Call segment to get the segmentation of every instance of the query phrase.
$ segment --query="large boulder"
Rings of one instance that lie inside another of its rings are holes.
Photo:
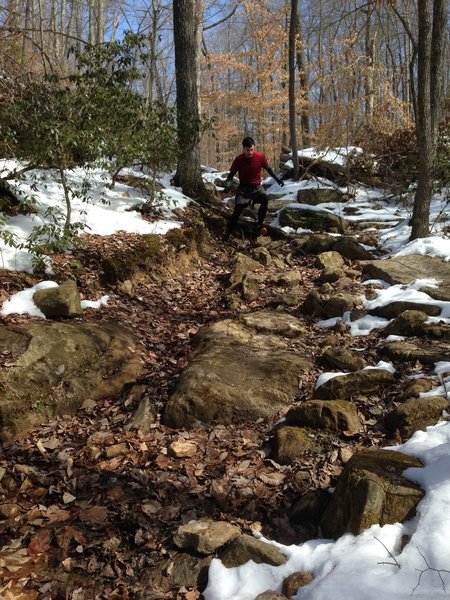
[[[437,257],[417,255],[407,255],[388,259],[389,260],[376,260],[366,261],[362,263],[363,273],[374,279],[381,279],[391,284],[408,284],[418,279],[434,279],[439,281],[439,285],[432,285],[421,289],[433,298],[446,301],[450,300],[450,263],[443,260]]]
[[[9,366],[0,372],[0,427],[4,436],[18,435],[33,425],[43,421],[50,416],[74,412],[86,398],[96,400],[116,394],[127,384],[133,382],[144,371],[141,356],[141,346],[131,332],[119,325],[112,323],[31,323],[12,327],[0,327],[0,353],[9,356]]]
[[[314,206],[323,203],[341,202],[349,199],[341,191],[335,188],[319,187],[313,187],[309,188],[302,188],[297,191],[297,202]]]
[[[282,408],[290,404],[298,393],[298,375],[313,370],[313,364],[306,352],[302,341],[307,334],[304,323],[288,314],[258,312],[242,315],[236,319],[216,322],[203,327],[195,337],[191,360],[181,375],[163,413],[163,422],[168,426],[178,428],[194,426],[197,422],[226,424],[252,421],[259,418],[274,415]]]
[[[326,537],[337,538],[346,533],[357,535],[374,524],[383,525],[406,521],[414,515],[417,505],[424,495],[423,490],[403,476],[402,472],[410,467],[423,467],[422,463],[417,459],[395,451],[383,450],[365,450],[353,456],[347,464],[339,479],[331,500],[325,512],[322,522],[322,530]]]
[[[329,211],[322,209],[309,209],[305,207],[293,205],[289,205],[280,211],[279,216],[279,221],[281,226],[289,226],[295,228],[309,229],[316,232],[323,232],[344,233],[348,225],[347,220]]]

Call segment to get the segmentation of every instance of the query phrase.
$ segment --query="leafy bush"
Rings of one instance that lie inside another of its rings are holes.
[[[65,170],[80,166],[102,165],[111,170],[114,179],[123,167],[136,163],[149,166],[152,178],[151,197],[155,192],[155,183],[158,171],[172,167],[177,160],[177,145],[175,117],[172,109],[158,103],[150,104],[140,92],[141,71],[139,67],[147,56],[143,37],[127,33],[122,41],[87,47],[81,51],[71,50],[74,60],[74,72],[68,76],[53,74],[29,80],[24,78],[0,79],[0,154],[7,158],[14,158],[27,163],[29,168],[51,169],[55,178],[62,186],[65,205],[65,214],[60,210],[45,231],[35,235],[28,248],[37,251],[38,241],[49,234],[45,244],[58,242],[60,246],[70,242],[80,225],[71,225],[71,200],[75,195],[89,201],[89,186],[86,179],[77,189],[70,185]]]

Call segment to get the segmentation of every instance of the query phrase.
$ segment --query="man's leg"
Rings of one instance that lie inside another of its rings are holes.
[[[258,228],[262,227],[267,213],[268,205],[268,197],[264,190],[258,190],[258,191],[253,198],[253,204],[260,204],[258,212]]]
[[[225,234],[224,239],[227,240],[236,227],[240,216],[243,210],[248,204],[238,204],[236,203],[232,214],[229,221]]]

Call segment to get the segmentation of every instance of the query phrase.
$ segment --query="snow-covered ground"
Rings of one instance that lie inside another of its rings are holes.
[[[315,577],[314,581],[297,593],[294,600],[400,600],[412,597],[424,600],[445,597],[450,593],[450,516],[450,423],[443,421],[423,432],[418,432],[405,444],[394,449],[419,457],[424,463],[424,469],[410,469],[404,474],[427,491],[419,505],[416,517],[407,523],[372,527],[358,536],[348,534],[335,541],[321,539],[287,547],[271,541],[289,558],[285,565],[277,567],[250,562],[238,568],[228,569],[217,559],[213,560],[209,572],[209,583],[204,595],[206,600],[253,600],[257,594],[269,589],[279,591],[284,578],[295,571],[311,571]],[[168,177],[163,181],[165,201],[162,220],[150,223],[142,219],[140,213],[127,210],[143,199],[134,189],[118,183],[113,190],[105,189],[106,174],[99,170],[90,172],[93,202],[85,204],[74,198],[74,220],[85,222],[89,234],[110,235],[120,230],[139,233],[164,233],[171,228],[181,226],[171,210],[184,207],[190,201],[179,190],[170,186]],[[375,221],[386,225],[379,233],[379,241],[389,252],[385,257],[406,254],[428,254],[450,260],[450,239],[444,238],[437,224],[434,237],[408,242],[410,209],[385,197],[385,192],[361,186],[353,190],[354,198],[350,201],[355,213],[348,219],[365,222]],[[26,178],[19,186],[25,194],[33,193],[37,200],[38,214],[14,217],[6,221],[5,228],[24,241],[36,223],[41,223],[45,209],[63,201],[61,187],[47,177],[38,183],[36,191],[31,190],[32,181]],[[375,300],[364,301],[368,308],[400,300],[433,303],[441,307],[441,318],[450,323],[450,303],[434,301],[420,289],[434,284],[429,280],[422,280],[407,286],[388,286],[384,281]],[[0,268],[12,270],[31,270],[31,258],[28,253],[11,248],[0,242]],[[33,314],[32,291],[25,290],[3,303],[2,316],[17,312]],[[287,203],[296,203],[298,188],[333,184],[322,180],[318,182],[287,182],[283,189],[274,183],[268,192],[283,196]],[[384,327],[387,322],[384,318],[366,317],[351,323],[353,336],[367,335],[374,327]],[[450,371],[450,363],[440,363],[435,366],[437,384],[432,394],[445,394],[444,381]],[[447,201],[443,194],[432,199],[431,222],[441,215]],[[326,158],[342,162],[346,149],[328,149]],[[328,203],[320,207],[342,215],[344,204]],[[69,175],[75,181],[84,177],[84,172],[77,170]],[[212,171],[204,174],[206,180],[213,181],[219,173]],[[402,541],[403,535],[412,538],[403,549]],[[109,204],[100,203],[102,192]],[[377,368],[393,368],[388,364],[380,364]],[[335,319],[321,324],[330,327]],[[99,308],[107,299],[103,297],[98,304]],[[335,374],[324,374],[322,383],[326,378]],[[9,167],[4,161],[0,169]],[[41,282],[44,287],[53,283]],[[347,314],[342,318],[349,322]]]

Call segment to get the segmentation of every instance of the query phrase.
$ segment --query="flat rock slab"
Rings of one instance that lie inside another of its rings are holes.
[[[96,400],[114,395],[121,391],[126,384],[134,382],[143,369],[141,357],[141,345],[131,332],[119,325],[112,323],[33,323],[12,327],[0,327],[0,352],[8,357],[0,376],[0,426],[3,437],[16,436],[53,415],[73,413],[87,399]]]
[[[408,284],[418,279],[428,279],[433,278],[440,281],[437,288],[422,288],[423,291],[429,294],[432,298],[443,301],[450,301],[450,263],[446,262],[436,257],[417,255],[408,255],[384,260],[377,260],[360,262],[364,273],[372,278],[385,280],[392,285],[399,284]]]
[[[414,363],[418,361],[424,365],[433,365],[438,362],[450,360],[450,344],[447,342],[438,341],[420,338],[409,338],[408,340],[391,342],[386,344],[380,349],[380,353],[395,362],[401,362]]]
[[[298,393],[298,378],[315,367],[308,356],[303,342],[307,335],[304,324],[294,317],[281,313],[256,312],[207,325],[201,329],[194,339],[194,346],[190,362],[181,375],[163,413],[163,423],[173,428],[194,427],[198,422],[227,424],[251,422],[257,419],[275,415],[278,411],[292,402]]]

